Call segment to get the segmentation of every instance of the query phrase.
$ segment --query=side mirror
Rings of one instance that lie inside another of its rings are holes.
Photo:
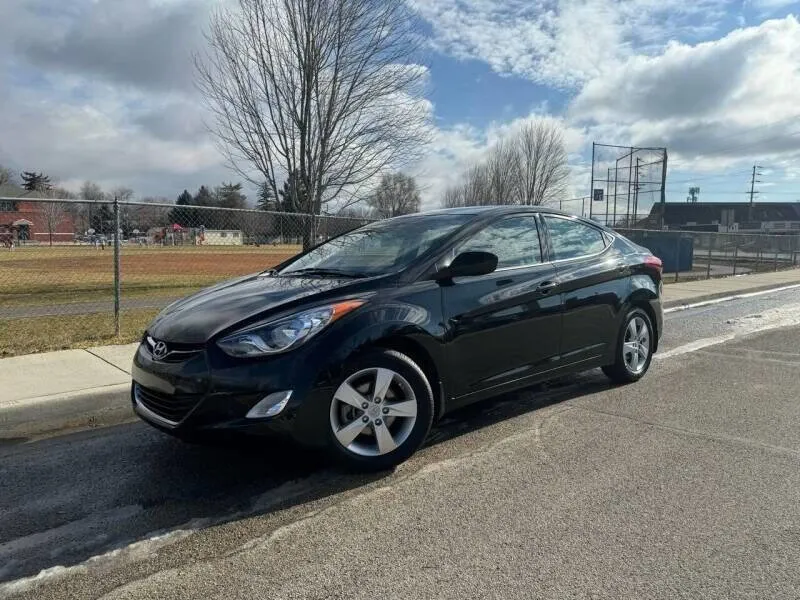
[[[440,270],[436,274],[436,279],[440,281],[447,280],[457,277],[485,275],[494,272],[497,267],[498,261],[498,257],[491,253],[479,251],[468,251],[461,253],[447,266]]]

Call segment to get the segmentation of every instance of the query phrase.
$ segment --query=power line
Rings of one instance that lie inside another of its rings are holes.
[[[711,191],[703,191],[702,195],[713,194],[743,195],[749,196],[750,192],[749,191],[735,190],[715,190]],[[755,193],[759,193],[767,195],[782,195],[795,196],[800,197],[800,191],[796,192],[766,192],[757,190]]]
[[[715,175],[701,176],[689,179],[681,180],[673,180],[669,182],[668,187],[675,184],[689,183],[693,183],[697,181],[701,181],[720,178],[725,178],[746,173],[750,173],[750,169],[736,171]]]

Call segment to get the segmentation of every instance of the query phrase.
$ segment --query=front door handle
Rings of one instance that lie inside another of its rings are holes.
[[[558,282],[550,280],[541,283],[537,288],[537,291],[543,294],[547,294],[558,286]]]

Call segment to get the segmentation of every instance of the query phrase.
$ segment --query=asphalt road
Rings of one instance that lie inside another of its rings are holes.
[[[315,455],[303,455],[259,442],[211,449],[184,445],[138,423],[0,448],[0,582],[0,595],[38,598],[589,598],[777,598],[800,597],[800,327],[780,324],[800,311],[795,290],[669,314],[659,359],[643,382],[612,388],[597,371],[468,408],[438,425],[428,446],[394,473],[366,477],[342,473]]]

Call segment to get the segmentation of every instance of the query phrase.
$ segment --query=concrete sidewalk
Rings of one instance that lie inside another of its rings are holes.
[[[129,401],[130,367],[137,344],[91,348],[86,350],[70,350],[0,359],[0,441],[42,435],[66,429],[83,428],[122,422],[134,418]],[[664,285],[664,308],[675,310],[687,305],[771,289],[796,285],[800,287],[800,269],[683,283]]]
[[[79,429],[123,422],[133,417],[129,402],[131,361],[138,344],[128,344],[75,350],[68,350],[0,359],[0,442],[21,438],[27,438],[67,429]]]
[[[750,293],[795,285],[800,285],[800,268],[766,273],[741,275],[729,277],[678,283],[669,283],[664,285],[664,308],[672,308],[722,298],[734,297],[740,294]],[[671,276],[665,275],[666,280]]]

